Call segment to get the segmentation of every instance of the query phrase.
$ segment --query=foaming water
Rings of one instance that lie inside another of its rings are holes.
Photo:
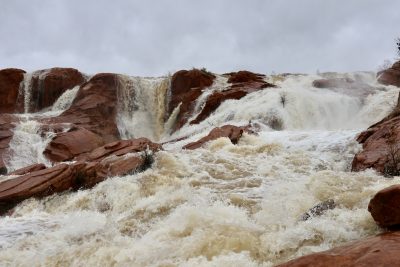
[[[168,124],[164,124],[165,99],[169,82],[167,78],[138,78],[121,76],[119,126],[125,138],[144,136],[156,140],[190,136],[185,140],[164,145],[165,151],[156,152],[154,166],[143,173],[110,178],[91,189],[54,195],[43,199],[29,199],[17,206],[13,214],[0,222],[0,262],[6,266],[261,266],[271,266],[305,254],[323,250],[380,232],[367,210],[369,199],[380,189],[400,182],[398,177],[387,179],[371,170],[355,173],[349,171],[353,156],[361,148],[354,137],[367,126],[383,118],[393,107],[397,98],[398,88],[376,85],[370,73],[345,74],[352,79],[368,84],[368,93],[333,89],[319,89],[312,87],[312,80],[329,75],[276,77],[277,87],[250,94],[242,99],[226,101],[205,121],[197,125],[187,125],[172,135],[168,135]],[[217,139],[196,150],[181,150],[180,146],[206,135],[211,128],[225,124],[246,125],[250,121],[261,129],[258,136],[244,134],[236,146],[226,138]],[[27,152],[15,153],[14,161],[23,160],[24,154],[37,159],[43,146],[33,147],[31,143],[44,145],[47,139],[40,136],[34,123],[28,121],[17,130],[42,139],[26,140]],[[303,220],[303,214],[316,205],[327,200],[333,200],[336,207],[320,215]],[[221,79],[208,90],[224,90],[227,80]],[[206,91],[196,104],[196,111],[200,110],[210,92]],[[334,77],[343,77],[338,74],[328,74]]]
[[[43,154],[44,149],[54,136],[54,133],[48,132],[42,135],[40,130],[41,124],[36,121],[27,119],[27,120],[20,122],[13,131],[15,132],[11,141],[10,140],[8,155],[5,159],[6,166],[9,171],[13,171],[17,169],[25,167],[32,164],[39,163],[43,163],[48,166],[52,165],[45,157]]]

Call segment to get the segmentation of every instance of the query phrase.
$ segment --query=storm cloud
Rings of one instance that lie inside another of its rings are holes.
[[[183,0],[168,1],[164,0],[119,1],[45,0],[38,1],[0,0],[0,68],[19,67],[29,71],[51,67],[74,67],[88,73],[111,72],[150,76],[161,75],[181,69],[201,67],[220,73],[243,69],[264,73],[277,72],[301,72],[375,70],[386,59],[393,60],[396,55],[395,38],[400,36],[400,0],[350,0],[346,1],[328,0],[254,0],[250,1],[212,0],[193,1]]]

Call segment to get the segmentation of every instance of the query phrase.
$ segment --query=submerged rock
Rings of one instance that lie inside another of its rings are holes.
[[[319,216],[323,214],[328,210],[333,209],[336,207],[336,204],[333,199],[328,199],[330,200],[327,200],[318,204],[305,213],[301,216],[301,220],[305,221],[311,218],[312,217]]]
[[[246,127],[241,127],[230,125],[226,125],[224,126],[215,128],[206,136],[195,142],[189,143],[182,148],[191,150],[196,149],[200,147],[206,143],[213,140],[217,139],[221,137],[226,137],[230,139],[233,144],[237,144],[243,133],[246,129]]]
[[[400,185],[393,185],[378,192],[371,200],[368,206],[368,210],[371,214],[377,224],[382,227],[396,227],[400,226]]]
[[[23,112],[23,106],[22,108],[17,105],[17,101],[19,93],[20,85],[24,78],[25,71],[20,69],[7,68],[9,69],[4,69],[0,70],[0,113],[18,113]]]
[[[369,267],[370,266],[400,266],[400,259],[397,254],[400,250],[400,232],[391,232],[379,235],[354,242],[322,252],[307,255],[277,266],[282,267],[303,267],[307,266],[320,267],[338,267],[361,266]]]

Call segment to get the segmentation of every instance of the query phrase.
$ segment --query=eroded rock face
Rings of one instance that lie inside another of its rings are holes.
[[[94,133],[101,137],[105,143],[111,142],[119,139],[119,132],[116,124],[117,106],[117,95],[120,85],[119,74],[103,73],[94,76],[87,82],[81,86],[70,108],[57,117],[42,120],[42,123],[47,124],[52,124],[69,123],[85,129]]]
[[[181,70],[177,72],[172,76],[170,92],[169,93],[169,98],[167,101],[167,105],[166,120],[171,115],[175,108],[180,107],[179,112],[177,116],[175,125],[174,126],[174,130],[181,128],[187,121],[193,111],[196,101],[201,94],[203,89],[212,85],[215,78],[215,76],[207,72],[196,69],[188,70]]]
[[[400,232],[391,232],[368,238],[322,252],[318,253],[315,253],[301,257],[277,266],[282,267],[303,267],[307,266],[320,267],[343,267],[358,266],[362,267],[379,266],[400,266],[400,259],[398,256],[398,252],[400,249]]]
[[[18,107],[17,102],[18,97],[19,93],[20,84],[23,80],[25,71],[20,69],[14,69],[10,68],[8,69],[4,69],[0,70],[0,113],[18,113],[23,112],[23,107]]]
[[[85,81],[85,77],[78,70],[71,68],[54,68],[35,72],[30,83],[31,87],[31,99],[28,110],[30,112],[36,112],[48,107],[52,106],[59,97],[67,90],[79,85],[83,84]]]
[[[200,147],[206,143],[213,140],[217,139],[221,137],[226,137],[230,139],[233,144],[237,144],[243,133],[246,129],[245,127],[239,127],[231,125],[226,125],[224,126],[215,128],[206,136],[195,142],[190,143],[184,146],[183,148],[193,150],[191,149],[196,149]]]
[[[11,114],[0,114],[0,174],[6,174],[7,172],[6,165],[5,167],[4,157],[6,154],[9,147],[9,144],[13,136],[13,130],[18,121],[17,117]]]
[[[72,189],[89,188],[109,177],[128,174],[136,171],[140,171],[145,169],[151,165],[151,156],[134,154],[138,152],[151,151],[147,153],[153,153],[161,149],[161,145],[153,143],[149,140],[145,138],[126,140],[115,142],[96,149],[92,153],[76,158],[77,162],[70,164],[66,164],[62,163],[48,168],[44,168],[39,164],[33,165],[13,172],[21,176],[0,182],[0,213],[5,212],[14,205],[23,200],[32,197],[41,197]]]
[[[53,162],[60,162],[70,160],[81,154],[90,152],[96,148],[104,145],[103,139],[98,135],[84,128],[80,127],[73,127],[66,132],[58,133],[47,146],[43,153],[47,158]]]
[[[388,85],[393,85],[399,87],[400,87],[400,61],[397,61],[397,62],[393,64],[391,68],[385,70],[378,74],[379,75],[378,80],[381,84]]]
[[[379,226],[384,227],[395,227],[400,226],[400,185],[393,185],[378,192],[371,200],[368,206],[368,210],[372,216]]]
[[[200,113],[195,119],[190,122],[190,124],[195,124],[199,123],[204,120],[212,114],[224,101],[233,99],[238,100],[250,93],[254,92],[270,87],[275,87],[275,85],[268,83],[264,81],[265,75],[257,74],[251,72],[245,71],[238,71],[240,72],[229,73],[228,83],[231,83],[231,86],[225,90],[221,92],[215,92],[208,97],[204,106]]]

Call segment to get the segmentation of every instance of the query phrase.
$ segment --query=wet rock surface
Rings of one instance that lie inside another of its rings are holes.
[[[378,192],[370,201],[368,206],[368,210],[378,225],[382,227],[396,227],[400,226],[400,185],[393,185]]]
[[[307,266],[322,267],[338,267],[361,266],[367,267],[372,266],[400,266],[400,259],[398,256],[398,252],[400,249],[400,232],[389,232],[387,233],[354,242],[325,251],[304,256],[277,266],[282,267],[303,267]]]
[[[242,135],[245,130],[246,132],[246,127],[239,127],[231,125],[226,125],[224,126],[215,128],[206,136],[195,142],[189,143],[182,148],[191,150],[196,149],[202,146],[206,143],[213,140],[223,137],[226,137],[230,139],[233,144],[237,144]]]

